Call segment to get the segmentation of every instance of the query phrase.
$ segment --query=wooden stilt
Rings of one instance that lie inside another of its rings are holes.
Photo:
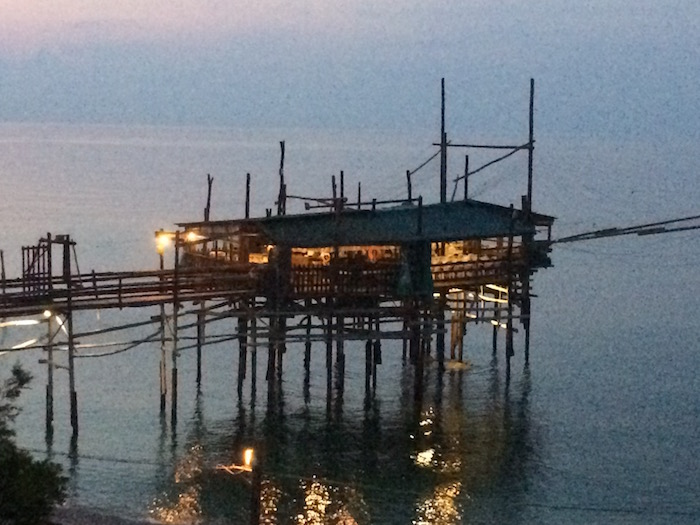
[[[286,350],[286,333],[287,329],[285,316],[280,316],[278,320],[278,331],[275,348],[276,348],[277,359],[276,368],[278,381],[282,381],[283,363],[283,357]]]
[[[247,355],[248,322],[246,317],[240,317],[238,320],[238,331],[239,353],[238,365],[237,388],[238,399],[242,398],[243,384],[245,377],[247,365],[246,361]]]
[[[305,404],[310,401],[310,370],[311,348],[311,323],[312,321],[310,313],[307,318],[306,325],[305,345],[304,362],[304,378],[303,391]],[[310,302],[307,300],[306,308],[310,307]]]
[[[459,329],[460,331],[459,341],[458,358],[459,362],[464,362],[464,341],[466,333],[466,318],[465,311],[461,309],[462,317]]]
[[[337,370],[336,385],[336,389],[338,393],[338,399],[341,403],[344,390],[344,381],[345,363],[344,340],[344,328],[345,318],[342,316],[337,316],[336,333],[336,364]]]
[[[77,394],[75,386],[75,348],[73,324],[72,297],[72,292],[71,261],[70,254],[71,242],[70,237],[66,235],[63,241],[63,275],[66,285],[66,291],[67,295],[65,316],[68,335],[68,362],[70,409],[70,419],[73,437],[78,435],[78,407]]]
[[[414,307],[411,311],[409,319],[409,330],[410,334],[409,351],[409,356],[411,364],[416,365],[418,361],[418,357],[421,350],[421,335],[420,318],[418,310]]]
[[[47,363],[46,407],[46,432],[47,438],[53,435],[54,408],[53,397],[54,386],[53,371],[54,366],[53,357],[52,315],[47,318]]]
[[[310,367],[311,351],[311,315],[307,316],[306,327],[305,347],[304,358],[304,365],[305,375],[309,374]]]
[[[376,393],[377,379],[377,365],[382,363],[381,343],[381,339],[375,339],[372,350],[372,391]]]
[[[160,352],[159,375],[160,401],[160,414],[162,418],[165,414],[166,408],[167,386],[167,361],[166,338],[166,326],[167,322],[165,310],[165,303],[161,302],[160,305]],[[163,249],[159,247],[158,251],[159,255],[159,269],[161,273],[159,277],[160,283],[160,292],[165,295],[165,284],[163,280],[164,262],[164,256]]]
[[[331,330],[332,322],[332,316],[329,315],[326,321],[326,324],[324,328],[325,333],[326,351],[326,371],[327,375],[326,379],[327,393],[327,409],[330,409],[332,398],[332,353],[333,349],[332,344],[332,334]]]
[[[273,380],[275,376],[276,356],[276,351],[275,342],[277,330],[276,329],[276,317],[272,316],[269,319],[268,351],[268,359],[266,377],[268,383]]]
[[[164,416],[166,408],[167,386],[167,363],[166,358],[167,354],[166,347],[166,337],[165,333],[166,329],[166,317],[164,304],[160,304],[160,334],[161,350],[159,371],[160,395],[160,412],[161,416]]]
[[[274,379],[275,375],[275,365],[277,360],[274,337],[276,332],[275,327],[275,321],[273,317],[270,317],[270,334],[268,335],[267,346],[267,371],[265,375],[265,379],[268,383]]]
[[[336,345],[337,347],[336,352],[336,363],[343,364],[345,359],[344,344],[344,328],[345,318],[342,316],[337,316],[336,318],[337,322],[336,327],[336,336],[337,340]]]
[[[493,355],[496,355],[497,351],[498,333],[498,329],[499,329],[498,325],[494,325],[493,327],[492,340],[492,351]]]
[[[423,387],[423,382],[424,360],[425,355],[424,344],[417,344],[418,348],[414,369],[414,399],[417,405],[422,401]]]
[[[251,325],[250,329],[251,343],[250,347],[251,353],[251,405],[255,405],[257,372],[257,319],[254,313],[251,317]]]
[[[196,353],[197,351],[196,360],[196,382],[198,392],[201,388],[202,374],[202,349],[205,339],[205,324],[206,320],[205,315],[205,301],[202,301],[200,305],[200,311],[197,315],[197,340]]]
[[[444,372],[445,337],[445,298],[444,294],[440,294],[437,303],[437,309],[436,313],[437,317],[436,330],[436,355],[438,363],[438,373]]]
[[[372,340],[368,339],[365,345],[365,395],[368,396],[370,391],[370,383],[372,374],[373,362],[373,358],[372,353],[373,349]]]
[[[403,324],[402,350],[402,363],[406,361],[408,346],[408,324],[405,318]]]
[[[514,293],[513,280],[513,267],[512,263],[513,251],[514,212],[514,207],[511,203],[510,208],[511,215],[507,248],[507,259],[506,263],[507,267],[508,289],[507,294],[507,310],[506,333],[506,357],[508,366],[510,359],[514,354],[513,343],[513,297]]]
[[[179,277],[179,255],[180,233],[176,231],[175,240],[175,255],[173,285],[173,307],[172,330],[172,350],[171,357],[172,361],[171,374],[171,427],[174,433],[177,423],[178,385],[178,368],[177,363],[179,352],[178,345],[179,303],[179,299],[178,295],[179,287],[178,281]]]

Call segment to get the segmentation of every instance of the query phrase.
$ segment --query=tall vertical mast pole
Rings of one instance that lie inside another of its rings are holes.
[[[280,141],[281,153],[280,159],[279,178],[279,183],[278,208],[278,215],[286,215],[286,187],[284,177],[284,168],[285,146],[285,141]]]
[[[534,135],[534,79],[530,78],[529,119],[529,132],[528,155],[528,177],[527,200],[527,213],[531,212],[532,208],[532,194],[533,172]]]
[[[446,195],[447,183],[446,179],[447,163],[447,142],[445,128],[445,79],[441,78],[441,119],[440,160],[440,203],[446,203]]]

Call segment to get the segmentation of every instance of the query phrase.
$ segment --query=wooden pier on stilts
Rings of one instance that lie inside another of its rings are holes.
[[[415,368],[415,396],[421,396],[427,355],[433,351],[440,375],[449,361],[464,362],[466,328],[480,324],[492,326],[494,354],[500,333],[505,334],[505,355],[508,366],[515,350],[516,321],[524,330],[524,360],[529,358],[531,275],[550,264],[551,228],[555,218],[532,212],[534,82],[530,85],[529,140],[516,146],[451,143],[447,138],[443,81],[440,142],[440,202],[428,204],[412,193],[411,172],[407,172],[407,198],[384,201],[362,199],[359,184],[356,201],[345,195],[345,173],[332,178],[331,197],[301,197],[288,194],[284,170],[285,145],[282,141],[276,214],[269,209],[264,217],[250,218],[250,174],[246,180],[246,205],[244,218],[214,221],[209,217],[213,177],[207,176],[208,194],[203,221],[180,223],[174,231],[155,231],[160,264],[156,270],[132,272],[81,273],[73,262],[75,243],[68,235],[46,235],[36,246],[22,248],[22,277],[7,280],[3,266],[0,299],[0,319],[45,315],[47,338],[4,352],[40,348],[47,352],[47,433],[53,428],[53,383],[54,351],[58,345],[67,347],[72,430],[78,434],[78,397],[76,392],[75,361],[88,356],[80,349],[93,336],[147,326],[155,328],[148,337],[123,343],[126,349],[145,343],[159,349],[160,414],[165,415],[169,396],[171,426],[177,426],[178,356],[185,348],[196,348],[198,388],[202,381],[203,348],[210,344],[238,343],[237,394],[241,397],[246,379],[255,397],[257,361],[267,349],[267,381],[269,393],[282,378],[287,343],[304,343],[304,395],[308,397],[312,342],[324,342],[328,406],[331,411],[333,393],[343,396],[348,340],[365,341],[365,390],[369,394],[376,389],[384,339],[402,339],[403,359]],[[518,152],[528,153],[527,190],[517,206],[501,206],[469,198],[469,178],[489,166]],[[454,181],[464,187],[462,199],[447,201],[447,153],[452,148],[505,150],[503,156],[471,171],[466,155],[464,173]],[[159,312],[139,322],[80,332],[72,316],[77,311],[152,307]],[[236,328],[225,335],[207,334],[207,324],[226,321]],[[304,199],[307,213],[286,214],[287,199]],[[196,329],[195,338],[181,337],[183,330]],[[60,269],[52,257],[59,248],[62,262]],[[174,252],[173,265],[166,264],[166,253]]]

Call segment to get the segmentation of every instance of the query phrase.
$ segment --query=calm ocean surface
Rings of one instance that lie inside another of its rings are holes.
[[[204,347],[202,393],[195,392],[195,353],[184,350],[180,362],[179,420],[175,433],[158,414],[158,345],[146,345],[118,355],[77,360],[80,431],[75,453],[71,449],[66,375],[57,370],[55,437],[48,445],[44,433],[44,369],[36,351],[0,356],[0,372],[4,377],[17,358],[35,374],[33,388],[21,399],[24,410],[17,422],[18,441],[41,458],[48,456],[63,465],[70,478],[70,504],[90,506],[107,513],[171,523],[245,523],[250,489],[244,476],[231,476],[215,470],[217,464],[236,462],[242,446],[253,442],[265,452],[263,507],[268,523],[448,524],[465,523],[700,523],[700,404],[699,237],[697,231],[659,236],[612,239],[553,247],[553,266],[534,275],[531,365],[523,367],[522,334],[517,334],[511,379],[506,381],[502,338],[497,358],[491,355],[491,326],[471,327],[467,337],[468,371],[447,371],[440,381],[434,368],[428,368],[422,403],[414,403],[411,366],[401,363],[401,342],[384,341],[376,397],[364,399],[364,342],[348,343],[345,394],[326,405],[324,345],[314,343],[308,397],[303,390],[303,344],[289,344],[280,396],[268,397],[264,376],[265,358],[259,358],[257,390],[252,394],[248,378],[240,402],[236,393],[237,349],[232,342]],[[76,240],[80,271],[144,269],[158,266],[152,231],[203,217],[207,172],[215,176],[212,219],[242,216],[246,171],[253,175],[253,216],[275,203],[280,140],[286,140],[286,173],[289,194],[323,197],[330,194],[330,176],[344,170],[350,195],[361,181],[363,198],[397,198],[405,195],[405,174],[432,155],[433,132],[401,135],[375,132],[201,128],[126,127],[0,124],[0,243],[10,278],[20,274],[20,246],[33,244],[46,233],[69,233]],[[700,213],[699,154],[695,144],[622,142],[540,137],[536,146],[535,209],[558,217],[554,237],[602,227],[628,225]],[[475,197],[507,205],[525,191],[526,158],[510,159],[471,183]],[[76,316],[77,331],[148,318],[154,310],[87,313]],[[438,167],[434,162],[414,176],[414,193],[436,200]],[[8,347],[40,334],[28,328],[0,331],[0,346]],[[464,168],[455,154],[449,173],[459,175]],[[233,331],[233,320],[216,327],[221,333]],[[472,167],[490,159],[474,155]],[[138,339],[141,332],[116,337]]]

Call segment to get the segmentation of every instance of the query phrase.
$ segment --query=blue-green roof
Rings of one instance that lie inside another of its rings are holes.
[[[417,241],[451,241],[506,236],[511,232],[516,236],[534,233],[535,225],[551,225],[554,219],[546,215],[532,214],[530,221],[525,221],[521,211],[478,201],[468,200],[448,203],[421,206],[409,205],[371,210],[344,209],[339,215],[332,212],[279,216],[237,221],[223,221],[181,224],[185,228],[194,227],[219,229],[226,226],[243,225],[261,230],[273,243],[299,247],[313,247],[334,245],[401,244]]]

